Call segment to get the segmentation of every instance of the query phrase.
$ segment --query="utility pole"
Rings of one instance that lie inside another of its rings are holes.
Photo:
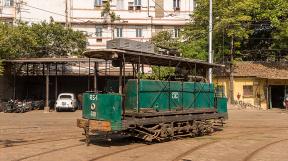
[[[230,92],[229,90],[230,94],[230,103],[233,103],[235,99],[234,98],[234,72],[233,74],[234,70],[234,64],[233,66],[234,57],[234,35],[232,35],[231,40],[230,58],[230,74],[229,78],[230,82]]]
[[[65,0],[65,27],[68,27],[69,26],[68,21],[68,0]]]
[[[19,20],[21,23],[22,19],[22,4],[24,3],[23,0],[19,0],[21,1],[15,2],[15,18],[17,18],[17,14],[19,14]]]
[[[209,63],[213,63],[212,42],[213,24],[213,12],[212,14],[213,9],[212,6],[213,8],[212,0],[208,0],[210,1],[209,4]],[[209,76],[209,83],[212,83],[212,68],[209,68],[209,72],[208,70]]]

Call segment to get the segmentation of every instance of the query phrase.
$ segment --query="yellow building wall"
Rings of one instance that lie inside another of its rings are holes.
[[[267,87],[267,83],[266,79],[262,79],[251,77],[237,77],[235,78],[234,79],[234,89],[233,93],[234,97],[235,100],[240,101],[251,104],[251,105],[263,108],[263,109],[267,109],[268,107],[267,102],[267,91],[268,91]],[[230,83],[229,78],[217,78],[219,79],[214,79],[214,83],[222,86],[225,88],[225,96],[228,96],[229,99]],[[243,86],[246,86],[244,85],[249,85],[253,86],[253,95],[248,97],[243,96],[244,91],[243,90]],[[238,100],[238,95],[240,96]]]
[[[215,85],[215,87],[219,85],[219,86],[223,86],[224,88],[224,94],[228,99],[229,93],[229,77],[228,79],[226,78],[215,78],[217,79],[213,79],[213,81]]]

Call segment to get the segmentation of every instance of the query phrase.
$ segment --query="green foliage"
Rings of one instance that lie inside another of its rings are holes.
[[[35,46],[36,44],[33,37],[33,33],[30,31],[29,27],[25,24],[21,23],[16,27],[5,24],[0,23],[0,28],[1,32],[0,37],[0,59],[7,59],[19,57],[28,52],[32,50],[30,48]]]
[[[110,1],[108,1],[104,4],[101,14],[102,15],[105,17],[109,16],[110,20],[112,23],[117,20],[120,20],[120,17],[118,16],[116,16],[115,12],[110,9],[111,8]]]
[[[177,39],[173,38],[171,33],[167,31],[162,31],[153,36],[151,40],[153,44],[157,47],[174,48],[178,48],[179,50],[179,42]],[[152,66],[152,74],[146,75],[143,77],[146,78],[158,80],[163,80],[169,76],[169,75],[173,75],[175,71],[175,68],[164,67]]]
[[[287,44],[288,38],[288,20],[286,20],[286,21],[282,23],[281,27],[279,27],[278,32],[274,33],[273,32],[273,37],[275,40],[274,44],[273,42],[273,47],[277,48],[288,49],[288,42]]]
[[[0,59],[0,75],[2,75],[4,71],[3,64],[3,60]]]
[[[166,80],[170,75],[174,75],[175,71],[175,68],[169,67],[164,67],[152,66],[152,74],[143,74],[139,77],[142,79],[146,79],[159,80]]]
[[[254,59],[258,60],[262,58],[264,53],[260,56],[249,51],[262,51],[273,49],[273,48],[281,50],[287,48],[286,43],[282,40],[287,40],[287,32],[288,4],[288,0],[232,0],[223,0],[221,1],[213,1],[213,22],[214,26],[213,35],[213,48],[216,59],[220,59],[224,55],[231,54],[231,43],[233,38],[233,49],[235,56],[239,59]],[[191,16],[191,21],[182,33],[183,40],[185,40],[182,48],[185,56],[195,58],[205,59],[208,52],[208,43],[207,36],[208,38],[209,10],[209,1],[205,0],[198,0],[196,9]],[[265,58],[267,58],[270,53],[267,52]]]
[[[31,54],[30,52],[29,56],[35,57],[50,56],[66,56],[69,54],[74,55],[78,55],[82,53],[86,48],[86,35],[79,31],[74,31],[70,28],[64,28],[61,24],[57,23],[47,23],[43,22],[40,24],[34,24],[31,26],[31,30],[36,36],[35,35],[35,40],[37,44],[37,48],[33,50],[38,50]]]
[[[82,54],[86,47],[86,35],[79,31],[74,31],[70,28],[66,28],[60,24],[53,22],[49,23],[43,22],[39,24],[34,24],[30,25],[21,22],[14,26],[4,23],[0,23],[0,60],[5,59],[23,58],[34,57],[52,57],[73,55],[77,55]]]
[[[154,36],[153,36],[151,40],[153,44],[157,47],[173,48],[177,48],[179,43],[177,39],[173,38],[171,33],[167,31],[162,31],[158,33]]]
[[[185,43],[181,43],[179,47],[180,47],[180,50],[183,56],[183,57],[195,59],[206,60],[208,57],[206,49],[207,47],[207,40],[205,39],[197,39],[199,40],[188,41]]]
[[[226,57],[233,53],[235,60],[254,60],[258,61],[263,60],[276,60],[276,55],[281,55],[288,60],[288,0],[222,0],[220,1],[213,1],[213,42],[214,58],[218,62],[230,59]],[[209,1],[205,0],[197,0],[197,5],[191,16],[190,22],[188,24],[182,31],[179,39],[173,39],[169,32],[161,32],[152,38],[153,43],[159,46],[174,48],[178,48],[184,57],[207,60],[208,56],[208,36],[209,14]],[[153,67],[153,74],[157,75],[158,72],[156,67]],[[169,70],[161,68],[160,72],[167,73]]]
[[[60,56],[77,55],[81,54],[86,48],[86,37],[83,33],[78,31],[74,31],[70,28],[65,28],[61,24],[53,22],[49,23],[43,22],[42,23],[29,25],[25,23],[20,23],[15,26],[10,26],[6,24],[0,24],[0,59],[11,59],[19,57],[47,57],[51,56],[55,57]]]

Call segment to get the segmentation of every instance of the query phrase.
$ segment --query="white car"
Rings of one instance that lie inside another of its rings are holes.
[[[285,96],[283,101],[283,105],[287,110],[288,108],[288,94],[287,96]]]
[[[62,110],[69,110],[73,111],[73,112],[77,110],[77,101],[75,95],[72,93],[62,93],[58,96],[55,106],[56,111],[58,112]]]

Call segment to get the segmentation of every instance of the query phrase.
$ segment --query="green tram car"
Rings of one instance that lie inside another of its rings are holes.
[[[177,137],[186,136],[191,136],[191,137],[204,135],[212,133],[216,127],[221,128],[224,120],[228,118],[227,109],[227,98],[215,93],[215,88],[214,84],[196,81],[200,73],[206,75],[208,68],[223,67],[222,65],[214,64],[209,64],[205,62],[171,56],[163,56],[123,51],[119,50],[107,49],[105,50],[98,50],[86,52],[86,56],[93,58],[98,58],[115,61],[113,64],[118,64],[120,68],[119,87],[119,93],[107,93],[87,92],[83,94],[83,107],[82,118],[77,119],[77,126],[84,129],[87,144],[90,144],[90,137],[95,134],[106,135],[118,133],[135,137],[140,138],[146,141],[161,141]],[[139,65],[144,64],[182,68],[188,69],[190,66],[190,71],[194,71],[195,78],[194,81],[173,81],[147,80],[138,78],[126,80],[125,76],[122,73],[123,70],[125,74],[125,63],[138,64],[135,70],[139,73]]]

